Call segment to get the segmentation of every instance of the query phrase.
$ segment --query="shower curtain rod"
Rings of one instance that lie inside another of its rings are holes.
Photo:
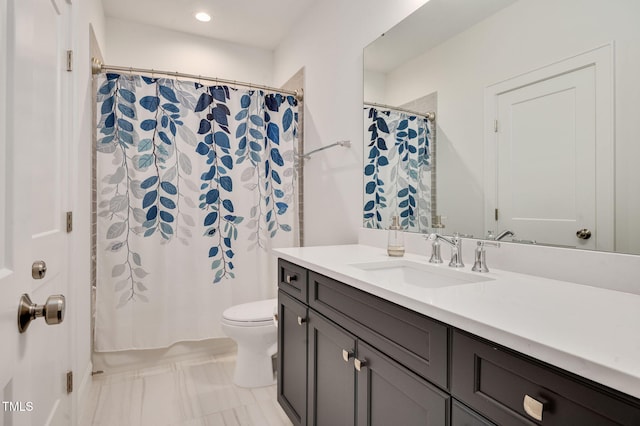
[[[369,106],[380,107],[397,111],[410,113],[416,115],[421,116],[426,118],[431,122],[435,121],[435,112],[422,113],[410,110],[389,105],[371,102],[366,102],[365,100],[364,104]]]
[[[293,90],[287,90],[279,88],[227,79],[190,74],[177,72],[138,68],[107,65],[103,64],[94,57],[92,60],[92,72],[94,75],[102,72],[113,71],[127,72],[132,73],[159,74],[172,77],[178,77],[187,78],[200,81],[203,80],[235,86],[240,86],[247,87],[251,89],[261,89],[267,91],[293,95],[299,101],[303,100],[303,89]]]

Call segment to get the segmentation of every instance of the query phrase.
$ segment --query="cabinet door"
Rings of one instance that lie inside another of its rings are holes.
[[[355,372],[353,366],[353,357],[356,347],[356,340],[354,336],[310,309],[309,314],[309,358],[308,381],[308,419],[310,425],[321,426],[330,426],[353,425],[355,421]]]
[[[449,424],[449,395],[443,392],[420,377],[363,342],[359,340],[357,359],[353,362],[358,370],[357,379],[357,426],[384,425],[400,425],[404,426],[419,425],[445,426]]]
[[[314,272],[309,271],[309,306],[329,319],[340,325],[396,361],[430,381],[444,388],[448,388],[448,327],[445,325],[418,313]]]
[[[307,307],[280,290],[278,296],[278,350],[277,397],[279,403],[294,425],[303,426],[307,424],[306,390],[307,386],[306,380],[307,372]]]
[[[451,426],[495,426],[495,424],[480,415],[456,400],[452,398],[452,415]]]

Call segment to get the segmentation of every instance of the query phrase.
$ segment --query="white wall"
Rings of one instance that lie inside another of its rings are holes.
[[[358,230],[362,223],[362,191],[363,173],[362,150],[363,124],[362,107],[363,91],[362,48],[423,4],[425,0],[397,0],[392,2],[381,0],[354,0],[350,1],[324,0],[317,2],[295,26],[275,51],[274,80],[276,85],[283,83],[301,67],[305,67],[305,150],[309,151],[342,139],[352,140],[352,148],[348,150],[338,147],[318,153],[305,162],[305,245],[356,243]]]
[[[180,72],[268,85],[272,85],[273,55],[272,51],[184,33],[118,19],[108,18],[106,26],[106,45],[105,60],[107,64],[112,65]]]
[[[636,20],[640,13],[640,2],[621,0],[522,0],[388,74],[386,81],[387,102],[400,105],[422,94],[438,92],[438,212],[449,217],[445,222],[449,229],[480,236],[483,231],[483,132],[484,88],[494,83],[615,41],[616,103],[616,251],[640,253],[640,223],[637,219],[640,211],[640,194],[637,190],[640,176],[637,160],[640,156],[640,146],[637,142],[640,131],[640,122],[635,117],[640,97],[640,29]]]
[[[363,101],[383,104],[387,104],[386,94],[387,74],[381,72],[364,69]]]

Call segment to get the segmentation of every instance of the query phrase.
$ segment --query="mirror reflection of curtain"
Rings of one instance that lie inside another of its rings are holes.
[[[426,118],[399,111],[369,107],[364,107],[364,121],[365,139],[370,142],[365,150],[364,185],[364,206],[363,211],[364,227],[384,229],[390,225],[392,216],[396,215],[400,216],[401,226],[406,230],[424,232],[428,229],[431,216],[431,183],[430,158],[431,134],[430,123]]]

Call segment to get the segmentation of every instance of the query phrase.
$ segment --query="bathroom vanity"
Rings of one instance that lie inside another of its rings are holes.
[[[382,249],[359,245],[299,248],[276,250],[279,259],[278,401],[295,425],[534,425],[635,425],[640,424],[640,326],[640,296],[502,271],[483,274],[430,265],[422,256],[408,255],[401,260],[388,258]],[[611,303],[612,308],[604,316],[601,308]]]

